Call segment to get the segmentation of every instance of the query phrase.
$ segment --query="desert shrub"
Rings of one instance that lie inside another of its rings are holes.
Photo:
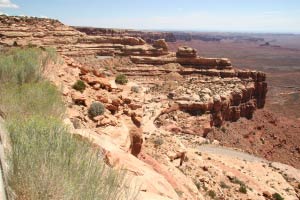
[[[225,182],[221,181],[220,183],[220,187],[225,189],[226,188],[230,188]]]
[[[73,85],[73,89],[74,89],[78,91],[83,92],[86,88],[86,87],[85,83],[81,80],[77,80],[75,84]]]
[[[153,141],[154,145],[157,146],[161,146],[164,142],[164,140],[163,139],[158,137],[159,138],[155,138]]]
[[[126,76],[127,75],[121,74],[120,74],[116,76],[115,82],[118,84],[124,85],[127,84],[128,80]]]
[[[10,85],[6,84],[6,87],[0,87],[0,110],[4,112],[8,118],[18,117],[19,116],[26,117],[30,115],[53,116],[57,117],[62,115],[64,111],[63,102],[60,94],[57,90],[55,86],[48,82],[44,81],[39,83],[30,83],[24,84],[20,86],[11,84]]]
[[[103,114],[105,110],[105,108],[103,104],[99,102],[93,102],[90,107],[88,111],[89,116],[92,117],[92,118]]]
[[[274,193],[272,196],[274,200],[284,200],[284,198],[278,193]]]
[[[213,200],[216,196],[216,193],[212,190],[210,190],[209,189],[208,194]]]
[[[131,91],[135,93],[139,93],[140,88],[137,86],[132,86],[131,89]]]
[[[42,73],[45,68],[47,63],[51,60],[53,60],[57,58],[55,50],[51,49],[45,49],[44,51],[38,48],[29,48],[23,49],[19,48],[15,48],[7,51],[2,50],[0,57],[0,84],[10,83],[17,84],[21,85],[25,83],[35,82],[39,81],[42,77]]]
[[[239,189],[239,192],[245,194],[247,193],[247,189],[246,186],[242,185],[241,185]]]
[[[198,190],[200,190],[201,186],[201,182],[197,180],[194,180],[194,184],[195,184]]]
[[[234,178],[230,179],[231,182],[235,184],[239,184],[241,186],[245,186],[245,183],[237,178],[238,177],[232,177]]]
[[[42,118],[38,116],[34,116],[23,120],[12,120],[7,125],[12,145],[12,149],[10,157],[11,170],[9,173],[9,185],[19,197],[27,197],[24,199],[119,199],[123,195],[125,191],[123,187],[125,182],[125,173],[115,171],[110,168],[105,166],[104,162],[97,156],[97,152],[91,148],[90,144],[74,138],[61,123],[60,120],[50,117]]]

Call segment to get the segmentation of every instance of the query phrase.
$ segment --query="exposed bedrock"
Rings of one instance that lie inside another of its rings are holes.
[[[215,126],[221,126],[224,121],[237,121],[239,118],[244,117],[251,119],[256,108],[256,100],[254,95],[255,89],[251,87],[249,88],[245,88],[245,90],[238,92],[233,92],[227,96],[222,96],[216,95],[212,97],[210,101],[206,102],[197,102],[181,101],[177,101],[176,104],[178,104],[178,109],[186,112],[193,113],[210,113],[212,117],[212,124]]]
[[[0,44],[8,46],[25,46],[29,45],[34,46],[48,46],[57,48],[57,51],[64,55],[71,56],[85,56],[89,55],[110,56],[118,55],[123,56],[135,55],[142,56],[160,56],[169,54],[166,42],[163,40],[158,40],[152,45],[146,43],[142,38],[120,35],[111,35],[113,36],[101,35],[91,36],[84,33],[80,32],[75,29],[65,25],[56,20],[31,17],[12,17],[2,15],[0,18]]]
[[[88,35],[92,35],[111,36],[122,36],[139,37],[146,41],[148,43],[152,44],[157,40],[164,39],[168,42],[176,42],[176,39],[173,33],[169,32],[158,32],[140,31],[136,30],[120,29],[99,28],[90,27],[72,27],[79,31],[86,33]]]
[[[194,49],[189,47],[183,46],[185,47],[179,47],[177,53],[176,51],[176,55],[171,53],[167,56],[159,57],[134,56],[130,56],[133,63],[140,64],[162,65],[163,65],[171,63],[178,63],[184,66],[188,65],[191,66],[202,69],[232,69],[231,63],[229,59],[225,58],[206,58],[198,56],[197,55],[197,51]]]

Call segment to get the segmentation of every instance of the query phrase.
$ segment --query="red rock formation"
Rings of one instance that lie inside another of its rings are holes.
[[[176,42],[176,39],[173,33],[169,32],[154,32],[142,31],[123,29],[113,29],[103,28],[85,27],[72,27],[74,28],[81,32],[85,33],[88,35],[92,35],[111,36],[122,36],[139,37],[146,41],[148,43],[152,44],[157,40],[163,39],[167,42]]]
[[[71,56],[102,55],[140,55],[157,56],[164,55],[168,53],[165,46],[161,46],[163,43],[154,46],[146,44],[144,40],[138,37],[124,36],[123,35],[117,36],[89,36],[63,24],[56,20],[48,19],[43,19],[31,17],[10,17],[2,15],[0,18],[0,44],[10,46],[15,45],[24,46],[28,45],[41,46],[51,46],[57,48],[57,51],[64,55]]]

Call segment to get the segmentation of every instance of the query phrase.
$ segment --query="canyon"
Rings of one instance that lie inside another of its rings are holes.
[[[98,29],[82,27],[70,27],[56,20],[39,18],[6,16],[1,15],[0,20],[0,45],[4,48],[25,47],[54,48],[60,56],[60,62],[49,65],[45,72],[45,77],[52,82],[60,89],[67,107],[65,121],[73,134],[81,138],[90,140],[93,146],[102,150],[104,159],[109,166],[118,169],[125,169],[133,182],[140,187],[139,199],[213,199],[212,190],[219,199],[272,199],[272,194],[279,193],[286,199],[298,199],[300,178],[299,168],[300,164],[299,138],[294,138],[290,132],[299,131],[300,125],[275,117],[264,109],[267,99],[268,86],[266,73],[252,69],[243,69],[235,67],[229,58],[201,57],[196,49],[185,45],[179,46],[173,51],[169,42],[175,42],[176,38],[173,34],[127,30]],[[237,157],[229,153],[220,154],[199,149],[200,145],[212,144],[219,148],[220,143],[231,147],[236,147],[264,158],[250,159],[243,154]],[[88,116],[88,108],[95,101],[102,103],[106,109],[103,115],[92,118]],[[76,80],[81,80],[88,86],[82,93],[72,89]],[[120,74],[126,75],[128,82],[125,86],[115,82],[115,77]],[[286,139],[282,138],[281,130],[287,130]],[[240,187],[245,187],[247,192],[239,192]]]

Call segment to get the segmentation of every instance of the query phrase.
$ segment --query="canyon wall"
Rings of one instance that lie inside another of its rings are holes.
[[[180,47],[176,53],[169,51],[167,43],[162,38],[151,42],[153,44],[148,44],[142,37],[148,40],[144,34],[138,31],[85,28],[76,27],[78,30],[63,24],[57,20],[28,17],[14,17],[0,16],[0,44],[8,46],[28,46],[55,47],[60,54],[67,56],[113,56],[129,57],[132,64],[130,67],[118,67],[118,72],[123,73],[129,76],[156,76],[175,72],[183,76],[197,76],[216,77],[215,86],[203,80],[204,85],[210,85],[209,89],[213,91],[210,97],[204,100],[199,99],[191,100],[184,102],[176,102],[182,110],[192,111],[196,109],[204,113],[208,111],[213,115],[213,125],[220,125],[223,120],[228,120],[235,121],[241,117],[251,118],[255,109],[264,107],[267,89],[266,77],[264,73],[255,71],[239,70],[234,68],[230,60],[226,58],[207,58],[199,56],[196,50],[189,47]],[[200,89],[192,94],[202,95]],[[238,87],[228,88],[233,83]],[[214,92],[220,89],[218,87],[225,88],[220,92]],[[175,66],[170,71],[170,64]],[[155,33],[149,33],[152,37]],[[161,38],[161,35],[156,37]]]

